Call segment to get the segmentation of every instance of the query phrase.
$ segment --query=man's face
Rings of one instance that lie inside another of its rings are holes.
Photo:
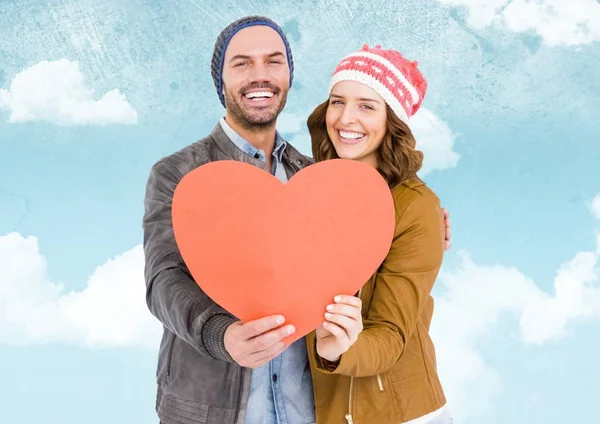
[[[289,70],[284,42],[277,32],[268,26],[252,26],[241,30],[231,39],[226,51],[223,66],[223,89],[228,113],[238,124],[247,129],[272,126],[285,105],[289,88]]]

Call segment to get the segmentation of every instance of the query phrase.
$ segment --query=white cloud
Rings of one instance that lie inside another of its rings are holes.
[[[443,4],[454,6],[465,6],[468,10],[467,23],[478,30],[493,24],[502,26],[514,32],[523,33],[533,32],[542,38],[548,46],[588,44],[600,40],[600,3],[596,0],[512,0],[438,0]]]
[[[417,142],[417,148],[424,153],[424,158],[423,167],[419,173],[422,177],[434,170],[442,170],[456,167],[459,159],[460,155],[453,150],[455,137],[448,124],[428,109],[422,108],[410,119],[409,123]]]
[[[88,280],[86,288],[78,292],[66,292],[62,284],[48,281],[46,260],[39,252],[37,239],[33,237],[24,238],[18,232],[0,236],[0,333],[0,342],[8,344],[25,344],[63,342],[90,347],[142,346],[156,348],[160,338],[161,326],[148,310],[145,303],[145,287],[143,275],[144,258],[141,244],[96,268]]]
[[[9,122],[45,121],[60,125],[85,125],[134,124],[138,121],[137,113],[128,102],[125,96],[117,89],[110,90],[97,100],[93,89],[87,87],[82,73],[77,62],[62,59],[55,61],[41,61],[17,74],[11,83],[9,90],[0,89],[0,108],[10,112]]]
[[[502,387],[498,373],[486,363],[480,350],[484,339],[493,331],[494,326],[502,316],[512,317],[519,326],[520,339],[527,344],[538,344],[558,340],[566,336],[570,324],[585,319],[600,319],[600,284],[598,264],[600,257],[600,236],[598,236],[596,252],[585,251],[576,253],[572,259],[561,265],[557,271],[553,285],[553,294],[546,293],[531,279],[514,267],[481,265],[474,262],[466,252],[459,252],[460,262],[456,268],[440,274],[439,282],[445,290],[444,294],[436,298],[436,310],[432,324],[432,335],[438,355],[440,376],[457,423],[483,413],[493,404],[493,397]]]
[[[460,252],[460,265],[450,272],[440,274],[439,281],[446,289],[445,295],[436,298],[435,312],[431,332],[436,348],[439,366],[440,377],[456,422],[463,422],[469,418],[483,414],[491,408],[494,395],[501,389],[501,381],[497,372],[486,362],[478,348],[482,340],[504,314],[517,316],[531,297],[536,295],[538,291],[534,283],[514,268],[498,266],[484,266],[474,263],[467,253]]]
[[[566,329],[569,322],[585,318],[600,318],[600,288],[598,278],[598,270],[597,266],[598,256],[595,252],[579,252],[572,260],[561,266],[557,273],[554,283],[555,295],[551,296],[545,293],[532,297],[524,309],[521,321],[521,332],[525,341],[532,343],[540,343],[559,338],[565,335]]]
[[[521,319],[521,333],[524,340],[531,343],[540,343],[565,337],[569,322],[593,318],[600,318],[600,270],[598,265],[600,258],[600,234],[596,239],[596,248],[594,252],[584,251],[576,253],[573,259],[561,265],[554,280],[554,297],[544,293],[532,297],[524,309]],[[595,217],[600,221],[600,193],[592,201],[592,211]]]
[[[600,220],[600,194],[597,194],[591,203],[591,210],[596,219]]]
[[[0,110],[7,109],[10,107],[10,93],[4,89],[0,89]]]

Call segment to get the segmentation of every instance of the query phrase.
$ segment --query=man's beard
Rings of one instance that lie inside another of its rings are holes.
[[[287,91],[282,90],[270,84],[260,83],[262,84],[255,84],[242,88],[239,92],[235,94],[229,91],[224,86],[225,92],[226,106],[228,111],[236,122],[245,129],[250,130],[258,130],[273,127],[278,116],[285,106],[287,98]],[[274,104],[269,107],[261,110],[247,106],[244,102],[243,97],[246,92],[252,89],[267,89],[273,92],[276,98],[280,96],[278,104]]]

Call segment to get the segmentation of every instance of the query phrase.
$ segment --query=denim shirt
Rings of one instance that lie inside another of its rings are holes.
[[[245,424],[315,424],[315,412],[312,381],[306,348],[305,338],[300,338],[277,357],[260,367],[253,370],[245,420]],[[238,148],[254,158],[266,161],[265,151],[256,148],[240,136],[221,117],[220,124],[226,134]],[[284,183],[288,181],[282,161],[282,156],[287,144],[277,131],[274,149],[271,173]]]

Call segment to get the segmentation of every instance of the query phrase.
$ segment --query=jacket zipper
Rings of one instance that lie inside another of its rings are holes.
[[[377,377],[377,380],[380,392],[384,392],[384,388],[381,376],[379,374],[375,377]]]
[[[354,378],[355,377],[351,376],[349,393],[349,397],[348,414],[345,415],[345,419],[346,419],[348,424],[353,424],[352,409],[354,385]],[[362,288],[361,288],[358,293],[358,294],[359,299],[362,291]]]
[[[349,397],[349,412],[345,416],[346,419],[348,424],[353,424],[352,409],[353,392],[354,386],[354,377],[351,376],[350,386]]]

